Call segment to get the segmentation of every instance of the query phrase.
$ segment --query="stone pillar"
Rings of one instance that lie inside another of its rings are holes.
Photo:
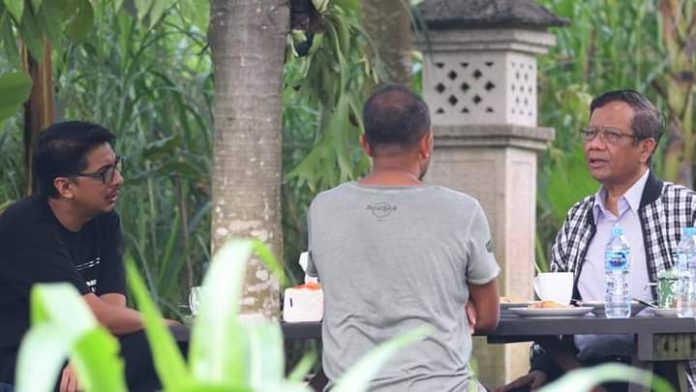
[[[537,153],[545,149],[554,136],[554,129],[537,126],[537,71],[536,56],[543,53],[555,43],[555,37],[545,31],[548,26],[558,26],[566,23],[530,0],[426,0],[419,6],[428,27],[427,39],[415,43],[424,51],[423,97],[430,107],[435,137],[435,151],[427,179],[429,183],[440,184],[476,197],[482,205],[491,226],[496,257],[502,269],[499,281],[501,294],[514,299],[526,300],[533,298],[532,281],[534,273]],[[475,338],[472,359],[476,361],[480,380],[490,389],[528,372],[529,343],[489,345],[484,338]]]

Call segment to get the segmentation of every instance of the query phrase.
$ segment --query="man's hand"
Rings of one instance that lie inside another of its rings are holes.
[[[473,334],[474,332],[477,320],[476,314],[476,310],[474,306],[471,302],[468,302],[465,308],[469,326],[469,332]]]
[[[539,370],[532,370],[527,374],[503,386],[496,389],[495,392],[506,392],[511,391],[517,388],[529,387],[531,391],[537,389],[547,382],[547,375],[543,372]]]
[[[71,364],[68,364],[63,370],[59,390],[61,392],[74,392],[83,391],[82,387],[78,384],[77,376]]]
[[[164,319],[165,324],[169,327],[174,326],[178,326],[182,325],[179,321],[171,319]]]

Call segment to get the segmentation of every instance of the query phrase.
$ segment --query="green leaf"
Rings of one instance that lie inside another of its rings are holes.
[[[16,386],[17,392],[44,391],[49,391],[53,390],[69,351],[69,342],[61,336],[61,331],[48,324],[32,326],[22,340],[17,361]],[[37,378],[37,374],[42,375]]]
[[[152,8],[153,4],[156,0],[134,0],[134,4],[137,12],[137,20],[142,21]]]
[[[204,174],[201,170],[201,168],[194,163],[188,160],[175,160],[167,162],[161,166],[157,169],[157,173],[162,176],[171,177],[174,173],[183,176],[181,177],[194,178],[200,178]]]
[[[646,387],[651,387],[651,380],[653,381],[654,391],[674,391],[667,381],[646,371],[621,364],[611,363],[589,368],[578,369],[568,373],[557,381],[547,385],[538,391],[543,392],[587,391],[589,391],[604,382],[629,382]]]
[[[190,21],[202,32],[206,33],[208,30],[210,15],[210,1],[190,0],[180,0],[181,12],[184,18]]]
[[[21,72],[13,72],[0,75],[0,121],[1,121],[17,113],[21,106],[28,98],[31,90],[32,82],[28,74]]]
[[[73,1],[68,4],[61,0],[52,0],[47,2],[36,12],[34,12],[36,23],[42,27],[43,36],[50,41],[54,49],[60,50],[61,40],[64,34],[65,26],[68,20],[73,13],[77,13],[77,8],[73,9]]]
[[[280,326],[277,323],[266,322],[259,324],[251,324],[245,327],[246,339],[248,346],[249,359],[247,359],[249,376],[249,383],[252,390],[259,391],[266,391],[281,390],[281,386],[283,382],[285,366],[283,347],[283,338]]]
[[[81,386],[87,391],[119,392],[127,390],[124,374],[124,362],[119,356],[119,343],[105,328],[96,328],[83,334],[74,344],[71,356],[71,364],[75,367]]]
[[[429,335],[431,327],[427,326],[423,326],[400,335],[380,345],[362,358],[344,374],[337,382],[337,386],[331,391],[338,392],[362,391],[368,389],[370,381],[378,374],[381,367],[401,348],[421,340]]]
[[[171,156],[181,145],[180,135],[176,134],[150,143],[143,148],[142,156],[144,160],[156,161]]]
[[[11,65],[15,68],[19,69],[21,66],[21,61],[19,55],[19,49],[17,43],[17,38],[16,38],[12,28],[12,19],[7,10],[3,10],[2,14],[0,14],[0,38],[3,42],[3,47]]]
[[[582,146],[578,144],[570,154],[555,150],[550,151],[552,155],[549,182],[547,193],[552,206],[554,215],[559,222],[563,220],[570,207],[586,196],[595,193],[598,189],[598,183],[591,176],[588,171],[586,162],[583,151]]]
[[[30,12],[25,12],[21,22],[18,27],[21,36],[24,42],[29,49],[29,51],[33,58],[39,63],[43,63],[44,47],[43,30],[40,24],[34,15]]]
[[[81,334],[94,328],[98,325],[96,320],[82,298],[77,291],[72,285],[64,283],[55,283],[53,284],[42,284],[34,286],[31,292],[31,320],[32,324],[38,324],[46,322],[50,322],[61,328],[66,329],[67,335],[63,337],[68,341],[76,338]],[[60,301],[56,300],[60,297]]]
[[[297,382],[301,382],[309,373],[314,365],[318,357],[316,350],[312,349],[304,354],[304,355],[301,359],[297,364],[288,377],[288,381]]]
[[[145,326],[145,330],[151,349],[155,366],[165,390],[175,390],[190,381],[190,376],[181,353],[173,337],[164,323],[160,312],[150,297],[133,259],[129,257],[126,263],[126,268],[129,284],[142,315]]]
[[[203,282],[199,313],[195,321],[190,344],[190,359],[192,372],[196,381],[224,385],[232,387],[247,386],[245,347],[241,344],[243,333],[238,317],[242,288],[247,262],[252,253],[254,240],[233,240],[224,245],[215,255]]]
[[[154,27],[160,20],[167,9],[173,5],[173,0],[153,0],[152,7],[150,11],[150,28]]]
[[[74,41],[80,41],[86,37],[87,37],[91,30],[94,23],[94,10],[89,0],[77,0],[78,7],[77,12],[72,21],[66,30],[66,34]]]
[[[115,338],[99,325],[87,305],[74,287],[68,283],[36,284],[31,291],[31,311],[32,327],[22,340],[18,357],[17,392],[41,390],[52,390],[57,381],[64,362],[69,352],[80,382],[94,391],[121,392],[126,390],[122,364],[118,357],[118,344]]]
[[[326,12],[328,8],[329,4],[329,0],[312,0],[312,2],[315,8],[318,12],[322,14]]]
[[[21,21],[23,18],[24,4],[24,0],[3,0],[6,7],[9,11],[16,21]]]

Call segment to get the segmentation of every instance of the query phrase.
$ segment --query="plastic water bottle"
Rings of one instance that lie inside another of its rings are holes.
[[[682,229],[682,237],[677,247],[676,254],[676,266],[678,271],[679,281],[677,292],[677,312],[680,317],[694,317],[693,307],[694,303],[693,296],[694,287],[693,282],[696,263],[696,231],[695,227],[686,227]]]
[[[606,318],[626,318],[630,317],[631,311],[631,300],[629,283],[630,281],[630,249],[623,235],[624,232],[622,226],[616,225],[611,229],[611,237],[605,248],[605,277],[606,289],[605,296]]]

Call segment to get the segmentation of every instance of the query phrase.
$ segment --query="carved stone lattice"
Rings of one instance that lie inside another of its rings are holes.
[[[424,95],[431,108],[434,124],[448,125],[467,124],[512,124],[536,126],[536,61],[534,57],[521,54],[500,52],[484,53],[469,52],[466,56],[440,53],[425,65],[427,74]]]
[[[536,125],[537,107],[536,76],[537,76],[536,63],[536,59],[526,56],[510,56],[508,61],[509,67],[508,75],[509,101],[507,106],[510,122],[525,125]]]
[[[426,99],[431,107],[433,116],[438,118],[435,122],[442,123],[441,120],[461,123],[460,119],[469,119],[483,117],[492,119],[500,115],[500,108],[495,99],[503,88],[497,75],[504,69],[504,65],[500,64],[501,58],[490,57],[460,59],[439,56],[429,67],[433,78],[432,91],[425,91]]]

